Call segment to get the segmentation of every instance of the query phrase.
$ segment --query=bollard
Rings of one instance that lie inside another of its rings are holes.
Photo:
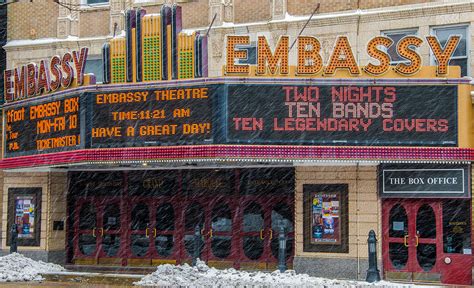
[[[199,225],[196,225],[194,233],[194,248],[193,253],[192,266],[196,266],[197,262],[197,260],[200,256],[201,242],[201,230]]]
[[[17,224],[12,224],[10,232],[10,253],[15,253],[17,252],[18,236]]]
[[[278,268],[280,272],[285,272],[287,268],[286,263],[286,241],[287,243],[285,227],[283,224],[280,224],[279,229],[279,234],[278,239],[279,243],[278,258]]]
[[[381,280],[380,275],[380,273],[377,267],[377,263],[376,246],[377,241],[375,233],[372,229],[368,235],[368,249],[369,269],[368,267],[366,281],[370,283],[376,282]]]

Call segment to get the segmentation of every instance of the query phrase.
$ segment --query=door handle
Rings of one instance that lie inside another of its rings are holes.
[[[157,234],[157,229],[156,228],[152,229],[154,230],[154,238],[156,238]]]
[[[208,234],[209,234],[209,237],[212,238],[213,236],[213,232],[212,228],[211,228]]]
[[[101,236],[105,235],[104,234],[104,230],[105,229],[101,228],[100,229]]]
[[[146,237],[149,237],[149,231],[148,233],[149,228],[147,228],[146,227],[145,232]]]
[[[273,230],[271,229],[269,229],[270,235],[270,240],[272,240],[273,236]]]
[[[418,247],[419,243],[419,239],[418,235],[415,235],[416,242],[415,247]]]
[[[264,232],[263,228],[261,231],[260,229],[260,239],[263,240],[264,239],[263,234],[263,230]]]
[[[407,239],[409,236],[410,235],[405,235],[404,238],[404,245],[405,247],[409,247],[409,245],[407,243]]]
[[[92,234],[94,238],[96,237],[95,230],[96,232],[96,228],[93,228],[92,230]]]

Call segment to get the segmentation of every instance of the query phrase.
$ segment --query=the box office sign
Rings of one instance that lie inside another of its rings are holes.
[[[387,164],[383,164],[379,166],[379,191],[382,198],[470,198],[470,165],[433,165]]]
[[[435,146],[456,146],[458,130],[457,117],[457,86],[453,85],[432,86],[422,85],[391,86],[345,85],[241,85],[228,85],[227,120],[227,141],[231,143],[348,145],[371,145],[410,146],[418,145]]]

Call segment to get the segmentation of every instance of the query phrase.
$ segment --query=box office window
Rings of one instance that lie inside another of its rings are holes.
[[[16,228],[18,233],[18,246],[40,246],[40,232],[41,198],[42,188],[10,188],[8,191],[8,220],[7,245],[10,245],[11,235],[11,228],[13,224],[16,224]]]
[[[348,184],[319,184],[317,185],[312,184],[308,185],[303,185],[304,197],[304,252],[317,252],[348,253]]]
[[[448,200],[443,202],[443,248],[445,253],[467,254],[471,254],[471,240],[470,233],[471,235],[470,206],[470,201],[460,200]]]

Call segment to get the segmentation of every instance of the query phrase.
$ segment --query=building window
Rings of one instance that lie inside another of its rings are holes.
[[[470,201],[460,200],[449,200],[443,201],[443,249],[444,253],[466,254],[468,255],[472,255],[471,244],[471,220],[470,213],[465,212],[470,210]]]
[[[393,40],[393,44],[387,49],[387,53],[388,53],[391,59],[390,65],[395,65],[399,63],[407,63],[408,61],[407,59],[403,58],[397,53],[397,49],[396,48],[399,41],[404,37],[411,35],[417,35],[417,29],[407,29],[405,30],[396,30],[386,31],[382,32],[382,35],[387,37]]]
[[[109,3],[109,0],[83,0],[84,2],[84,4],[91,5],[104,4]]]
[[[304,250],[306,252],[320,252],[343,253],[348,253],[348,184],[307,184],[303,185],[304,201]]]
[[[10,245],[11,237],[11,229],[13,224],[16,224],[16,230],[18,234],[18,246],[40,246],[40,230],[41,200],[42,188],[38,187],[39,188],[9,188],[8,193],[8,220],[7,241],[7,245]]]
[[[243,64],[256,65],[257,63],[257,55],[256,42],[251,42],[251,44],[249,45],[238,45],[236,46],[236,50],[247,50],[247,59],[237,59],[237,63],[235,64]]]
[[[450,60],[449,65],[454,66],[461,66],[461,76],[466,76],[469,74],[468,63],[469,65],[468,56],[468,46],[469,44],[467,36],[468,35],[467,30],[468,26],[449,26],[445,27],[440,27],[432,28],[432,35],[436,35],[440,43],[443,48],[451,35],[460,35],[461,37],[460,41],[457,47]],[[436,60],[432,54],[430,56],[432,65],[436,65]]]
[[[103,83],[103,68],[102,59],[99,58],[99,59],[92,57],[92,59],[87,59],[86,65],[85,68],[85,73],[92,73],[95,75],[96,79],[96,83]]]

